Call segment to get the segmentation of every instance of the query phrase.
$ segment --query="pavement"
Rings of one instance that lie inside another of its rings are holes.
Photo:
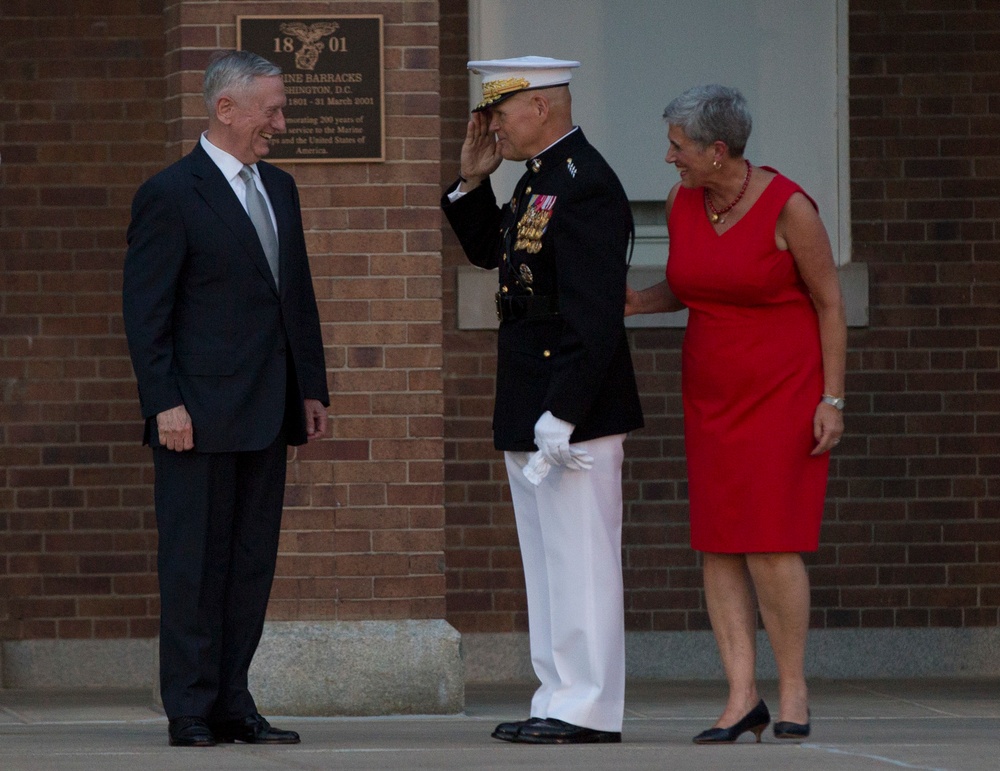
[[[257,771],[319,769],[542,769],[582,771],[586,769],[705,769],[709,771],[806,769],[812,771],[832,769],[936,769],[980,771],[1000,769],[1000,679],[811,681],[812,735],[804,742],[777,741],[768,730],[759,745],[748,732],[736,745],[696,746],[690,737],[712,725],[723,705],[726,685],[716,682],[629,683],[622,745],[530,746],[498,742],[488,736],[496,723],[526,717],[530,686],[471,685],[466,688],[466,710],[459,715],[316,718],[268,716],[273,724],[301,732],[302,744],[270,748],[239,744],[205,748],[170,748],[167,743],[167,721],[147,692],[101,690],[81,692],[0,690],[0,770],[5,771],[136,771]],[[761,694],[777,711],[775,683],[763,683]]]

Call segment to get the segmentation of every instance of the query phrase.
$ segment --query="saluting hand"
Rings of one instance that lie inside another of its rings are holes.
[[[495,136],[489,129],[490,123],[489,110],[473,113],[467,125],[467,131],[461,153],[461,176],[468,181],[461,186],[463,192],[473,189],[498,168],[503,159],[499,151]]]

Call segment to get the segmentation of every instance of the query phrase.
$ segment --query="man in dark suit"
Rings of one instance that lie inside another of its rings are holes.
[[[203,87],[210,125],[190,154],[145,182],[134,196],[124,271],[123,315],[145,426],[144,442],[153,447],[160,595],[160,686],[172,746],[210,746],[219,742],[298,743],[298,734],[273,727],[260,715],[248,688],[248,670],[261,635],[276,561],[285,482],[286,448],[324,435],[329,401],[320,324],[307,257],[297,190],[292,176],[260,160],[268,154],[272,135],[283,132],[285,96],[280,68],[252,53],[230,52],[215,59],[206,70]]]
[[[568,80],[579,63],[536,57],[469,63],[469,68],[483,75],[483,101],[473,112],[461,154],[461,176],[441,200],[444,211],[472,264],[499,269],[498,314],[500,319],[494,423],[494,445],[505,454],[525,574],[532,662],[541,684],[532,698],[530,719],[498,725],[492,736],[505,741],[552,744],[620,741],[624,704],[624,634],[621,553],[623,440],[628,431],[642,426],[642,415],[623,322],[628,246],[633,227],[629,203],[616,175],[572,121]],[[489,178],[504,159],[528,162],[510,203],[498,207]]]

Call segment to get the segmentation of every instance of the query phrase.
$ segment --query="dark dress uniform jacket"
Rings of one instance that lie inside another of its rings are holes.
[[[628,198],[612,169],[578,128],[529,163],[510,204],[499,207],[488,180],[453,203],[443,197],[442,206],[471,263],[484,268],[499,268],[498,304],[505,310],[499,329],[495,408],[493,426],[495,447],[500,450],[533,451],[535,423],[546,410],[575,425],[572,443],[626,432],[644,425],[624,324],[627,252],[633,227]]]
[[[251,221],[227,180],[199,143],[190,154],[145,182],[134,197],[124,272],[124,319],[146,427],[146,441],[156,445],[155,415],[183,403],[191,416],[197,452],[235,452],[260,450],[270,445],[284,424],[289,445],[306,442],[303,398],[312,398],[329,405],[321,330],[302,230],[298,193],[292,175],[262,161],[256,164],[277,217],[279,246],[279,291]]]

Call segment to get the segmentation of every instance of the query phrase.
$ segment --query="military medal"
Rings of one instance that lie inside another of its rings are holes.
[[[523,250],[536,255],[541,249],[541,239],[552,216],[552,211],[556,201],[556,196],[542,195],[534,195],[530,200],[528,206],[517,227],[517,239],[514,245],[515,250]]]

